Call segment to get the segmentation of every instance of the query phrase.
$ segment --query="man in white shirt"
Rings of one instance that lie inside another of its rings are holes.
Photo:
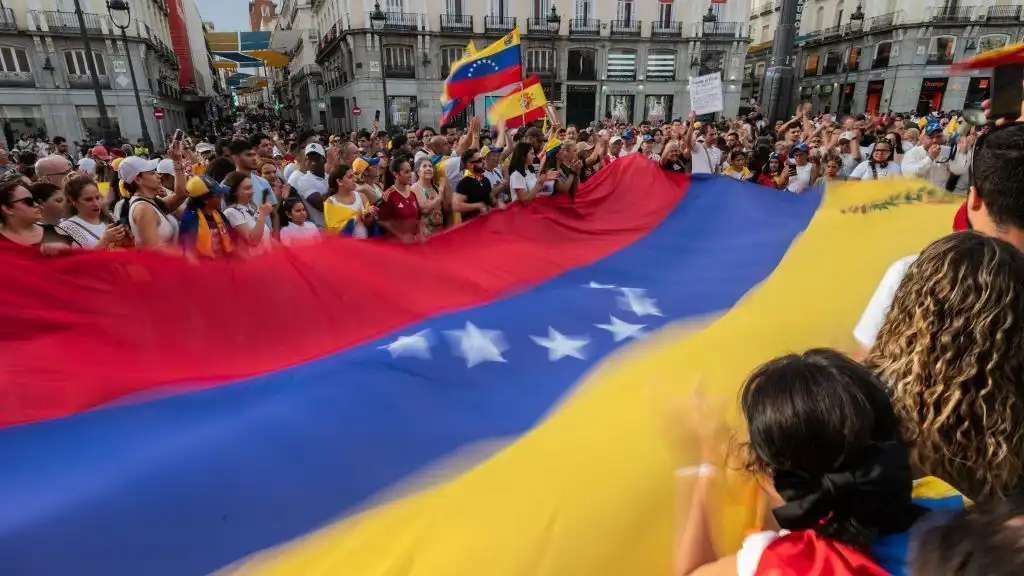
[[[305,204],[310,222],[320,228],[324,227],[323,203],[327,196],[328,186],[325,173],[326,153],[322,145],[315,142],[308,145],[305,149],[307,171],[297,178],[293,175],[295,182],[294,187]]]
[[[942,128],[937,124],[929,124],[924,133],[920,136],[918,145],[906,152],[901,165],[902,172],[906,177],[927,179],[933,186],[945,189],[949,181],[951,173],[959,175],[966,172],[967,156],[962,154],[951,160],[951,148],[942,144]]]
[[[971,228],[983,234],[1002,239],[1024,251],[1024,125],[1014,125],[1001,129],[996,129],[982,141],[982,147],[973,149],[974,184],[970,186],[966,204],[967,217]],[[911,264],[917,255],[901,259],[889,267],[853,332],[864,356],[874,344],[878,333],[883,325],[896,291]]]
[[[722,162],[722,155],[721,150],[714,146],[714,136],[713,127],[696,127],[696,114],[691,110],[690,117],[690,124],[696,128],[690,131],[690,140],[689,145],[691,152],[692,174],[711,174],[716,173]],[[705,133],[709,141],[705,142]]]

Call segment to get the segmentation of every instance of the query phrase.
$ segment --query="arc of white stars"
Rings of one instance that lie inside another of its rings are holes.
[[[379,349],[386,350],[390,353],[393,359],[401,357],[413,357],[428,360],[432,358],[431,351],[431,347],[433,338],[429,329],[406,336],[400,336],[393,342],[384,346],[380,346]]]
[[[464,329],[447,331],[445,333],[449,340],[455,355],[464,359],[467,364],[467,369],[484,362],[507,362],[502,355],[509,347],[502,331],[481,329],[471,322],[466,321]]]
[[[614,316],[610,316],[610,324],[595,324],[596,327],[609,331],[612,334],[614,342],[620,342],[629,338],[636,339],[642,338],[646,333],[642,330],[647,326],[644,324],[632,324],[623,321]]]
[[[617,299],[620,308],[624,310],[630,311],[640,317],[652,315],[653,316],[664,316],[656,304],[656,299],[648,298],[646,289],[626,288],[619,288],[623,295]]]
[[[562,334],[556,330],[549,326],[547,337],[529,336],[535,343],[547,349],[549,361],[554,362],[566,357],[573,357],[581,360],[585,360],[583,349],[591,340],[585,336],[570,337]]]

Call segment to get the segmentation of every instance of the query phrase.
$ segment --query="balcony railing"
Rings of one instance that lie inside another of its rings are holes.
[[[68,74],[69,88],[78,89],[93,88],[92,79],[91,74]],[[108,89],[111,87],[109,76],[100,74],[98,78],[101,88]]]
[[[712,22],[705,22],[700,25],[701,33],[702,37],[707,37],[730,38],[739,36],[744,28],[744,23],[738,22],[723,22],[716,21]]]
[[[936,22],[950,23],[971,22],[975,6],[946,6],[944,7],[934,7],[929,10],[930,22]]]
[[[48,11],[41,12],[49,31],[59,33],[81,34],[81,29],[76,12]],[[103,33],[103,21],[107,16],[94,13],[84,13],[85,28],[89,33],[98,34]]]
[[[441,31],[453,33],[473,33],[473,17],[470,15],[457,15],[441,14],[440,19]]]
[[[760,15],[770,15],[776,8],[777,2],[773,1],[766,1],[761,4],[757,7],[756,12]]]
[[[527,21],[527,32],[530,34],[550,35],[552,34],[548,27],[548,23],[546,18],[529,18]]]
[[[600,20],[594,19],[571,19],[569,29],[570,36],[579,37],[596,37],[600,36]]]
[[[619,37],[639,37],[641,34],[641,22],[637,20],[628,21],[626,20],[613,20],[611,23],[611,35]]]
[[[656,21],[651,23],[651,38],[679,38],[682,36],[683,26],[683,22],[674,22]]]
[[[894,12],[873,17],[868,20],[867,29],[873,31],[894,27],[896,17],[896,13]]]
[[[986,18],[989,21],[999,20],[1000,21],[1017,21],[1021,20],[1022,6],[1019,5],[1015,6],[993,6],[988,8]]]
[[[930,65],[947,65],[953,63],[953,56],[943,53],[936,52],[928,53],[927,64]]]
[[[828,75],[835,74],[839,73],[840,67],[840,62],[837,60],[826,60],[822,70],[822,75]]]
[[[397,12],[384,12],[386,19],[384,26],[384,32],[415,32],[419,27],[420,14]],[[367,20],[369,23],[372,13],[368,13]]]
[[[840,35],[840,26],[836,25],[823,30],[821,36],[824,38]]]
[[[35,87],[36,83],[34,78],[31,72],[12,72],[0,71],[0,86],[7,87]]]
[[[506,34],[512,31],[516,24],[516,17],[496,16],[485,16],[485,31],[489,33],[495,33]]]
[[[17,30],[17,23],[15,19],[14,13],[12,8],[2,8],[0,11],[0,30]]]
[[[887,56],[876,58],[872,60],[872,64],[871,69],[876,69],[887,68],[890,64],[891,57],[887,55]]]
[[[385,66],[385,73],[387,78],[408,79],[415,79],[415,66],[411,65],[402,65],[394,64]]]

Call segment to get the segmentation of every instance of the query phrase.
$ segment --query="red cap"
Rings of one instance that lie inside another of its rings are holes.
[[[102,146],[95,146],[91,151],[92,156],[96,159],[106,161],[110,161],[110,155],[106,148]]]

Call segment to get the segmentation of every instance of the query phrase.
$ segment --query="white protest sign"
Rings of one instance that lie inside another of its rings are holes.
[[[691,109],[698,115],[724,111],[721,72],[695,77],[689,83],[689,87],[691,103]]]

